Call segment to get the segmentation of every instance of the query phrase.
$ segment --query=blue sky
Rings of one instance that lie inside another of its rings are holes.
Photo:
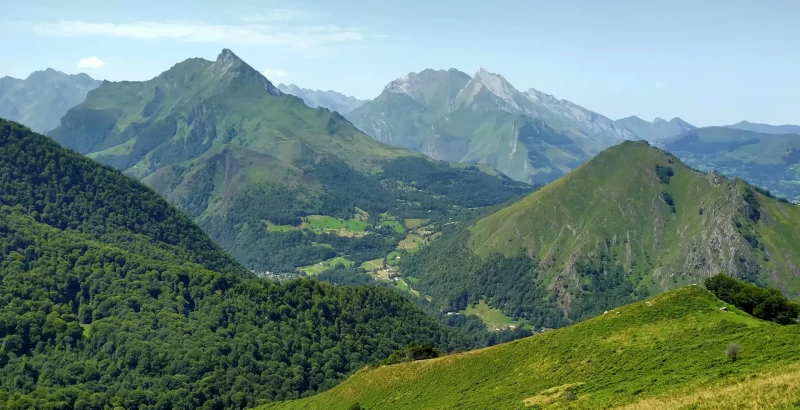
[[[295,83],[305,88],[332,89],[361,98],[374,98],[388,82],[411,71],[455,67],[472,75],[480,66],[503,75],[521,91],[532,87],[576,103],[615,119],[634,114],[648,120],[678,116],[697,125],[720,125],[746,120],[777,124],[800,123],[800,0],[544,1],[412,0],[262,1],[108,1],[38,1],[0,0],[0,74],[25,78],[31,71],[48,67],[72,73],[84,71],[94,77],[112,80],[145,80],[192,56],[214,59],[223,47],[229,48],[255,68],[264,71],[273,82]]]

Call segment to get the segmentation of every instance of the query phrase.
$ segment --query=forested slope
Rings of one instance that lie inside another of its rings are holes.
[[[0,407],[101,409],[111,407],[141,409],[245,408],[267,400],[291,398],[330,388],[352,371],[384,358],[412,341],[449,350],[470,347],[467,339],[447,329],[395,292],[377,287],[335,287],[321,282],[301,280],[283,284],[253,277],[217,247],[191,221],[144,186],[111,169],[84,158],[15,123],[0,120],[0,284]]]

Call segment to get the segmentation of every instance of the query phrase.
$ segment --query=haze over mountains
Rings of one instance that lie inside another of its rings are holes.
[[[18,79],[7,76],[0,78],[0,117],[24,123],[36,131],[42,133],[48,132],[57,126],[60,119],[69,109],[83,101],[86,97],[87,93],[100,85],[103,81],[95,80],[83,73],[71,75],[48,68],[46,70],[34,72],[25,79]]]
[[[282,92],[300,97],[309,107],[314,108],[321,107],[329,109],[331,111],[336,111],[342,114],[346,114],[352,111],[363,103],[363,101],[331,90],[324,91],[301,88],[293,84],[285,85],[281,83],[277,86]]]
[[[653,142],[659,141],[676,136],[685,132],[698,128],[676,117],[669,121],[657,118],[652,122],[648,122],[636,116],[633,116],[614,121],[617,126],[631,130],[638,138]]]
[[[443,71],[425,70],[419,73],[411,73],[388,84],[378,97],[365,103],[347,116],[355,125],[378,140],[412,149],[438,159],[487,164],[518,180],[533,183],[548,183],[573,168],[612,143],[635,137],[629,130],[618,129],[611,120],[564,100],[559,100],[533,89],[523,93],[514,88],[503,76],[481,69],[473,77],[454,69]]]
[[[732,125],[728,125],[727,127],[768,134],[800,134],[800,125],[773,125],[757,123],[753,123],[746,121],[742,121]]]
[[[584,162],[603,149],[624,140],[643,139],[662,146],[679,135],[690,137],[697,127],[677,117],[668,121],[660,118],[650,122],[634,116],[613,121],[608,118],[566,100],[562,100],[532,88],[522,94],[501,76],[481,69],[473,77],[456,69],[442,70],[427,70],[410,74],[389,83],[378,97],[365,101],[346,115],[358,128],[380,141],[414,150],[438,159],[490,165],[517,180],[535,184],[551,182]],[[766,152],[761,148],[757,156],[753,147],[740,149],[747,156],[731,161],[722,159],[722,151],[718,155],[708,152],[701,158],[687,150],[677,150],[676,154],[691,165],[708,171],[715,169],[730,177],[742,177],[792,199],[800,199],[795,169],[797,164],[791,153],[798,138],[784,138],[784,143],[768,144],[778,138],[766,138],[764,143],[774,148],[783,147],[783,151]],[[732,141],[740,137],[738,129],[768,134],[800,134],[800,126],[789,125],[775,126],[744,122],[699,133],[713,133]],[[309,91],[295,90],[299,96]]]
[[[532,88],[522,94],[500,75],[481,69],[472,77],[456,69],[429,70],[411,73],[388,84],[377,98],[364,101],[335,92],[304,89],[294,84],[272,86],[283,93],[299,96],[309,108],[323,107],[345,115],[358,128],[379,141],[413,150],[440,160],[489,165],[519,181],[535,184],[548,183],[581,164],[603,149],[625,139],[642,139],[662,145],[669,139],[698,128],[676,117],[669,121],[657,117],[652,123],[633,116],[613,121],[599,114]],[[0,82],[0,116],[18,120],[43,133],[54,128],[69,108],[82,102],[87,92],[100,84],[85,75],[68,75],[50,69],[32,74],[26,81],[5,77]],[[784,153],[775,154],[786,159],[783,168],[772,159],[752,156],[732,162],[706,156],[701,159],[687,151],[676,152],[680,158],[704,170],[718,169],[725,175],[747,178],[789,198],[800,199],[792,159],[793,139],[788,137]],[[768,134],[800,134],[800,126],[792,125],[774,126],[743,121],[726,127]],[[767,169],[757,165],[769,161]],[[737,138],[733,130],[727,138]]]

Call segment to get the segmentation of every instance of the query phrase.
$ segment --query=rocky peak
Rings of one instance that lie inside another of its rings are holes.
[[[260,83],[268,94],[273,95],[283,95],[283,93],[276,87],[262,74],[253,68],[228,49],[223,49],[215,61],[212,65],[214,72],[221,82],[226,84],[236,81],[255,81]]]
[[[410,77],[415,73],[410,73],[405,76],[394,80],[384,87],[384,92],[401,93],[410,94],[411,90]]]

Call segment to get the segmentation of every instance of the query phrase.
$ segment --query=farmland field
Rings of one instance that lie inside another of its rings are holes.
[[[412,229],[416,229],[422,226],[428,222],[428,220],[426,219],[404,219],[405,227],[410,230]]]
[[[488,305],[485,300],[481,299],[479,303],[473,307],[474,306],[469,306],[462,312],[468,315],[470,314],[478,316],[486,325],[490,330],[499,330],[506,329],[512,326],[519,327],[522,323],[519,321],[514,321],[499,310]]]
[[[298,268],[298,271],[306,272],[305,273],[310,276],[314,276],[319,274],[328,269],[334,268],[338,263],[342,263],[346,267],[348,268],[352,266],[354,262],[347,259],[339,256],[317,264]]]
[[[344,229],[356,232],[364,232],[366,228],[369,224],[363,221],[356,220],[354,219],[346,220],[334,217],[321,215],[310,215],[304,219],[303,228],[314,230],[333,230]]]
[[[383,268],[383,258],[379,258],[381,259],[377,259],[363,262],[360,267],[368,271],[374,271],[379,270]]]

